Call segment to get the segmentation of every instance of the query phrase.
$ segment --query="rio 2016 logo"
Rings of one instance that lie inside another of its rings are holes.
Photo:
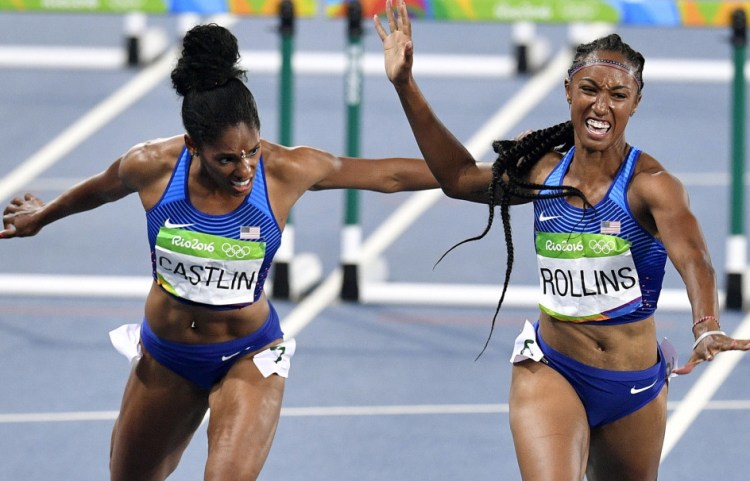
[[[559,242],[555,242],[551,240],[547,240],[545,246],[546,251],[565,252],[580,252],[584,250],[583,244],[579,241],[575,243],[569,243],[566,241]]]
[[[192,239],[186,239],[180,236],[174,236],[171,241],[172,245],[191,249],[206,252],[213,253],[215,250],[213,243],[206,243],[194,238]]]

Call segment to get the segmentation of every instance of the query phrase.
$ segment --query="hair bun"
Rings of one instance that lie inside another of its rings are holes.
[[[236,37],[227,29],[216,24],[197,25],[188,31],[183,40],[182,53],[171,75],[172,84],[179,95],[184,96],[193,91],[203,91],[212,89],[225,84],[230,80],[236,78],[245,79],[245,71],[238,67],[240,56]]]

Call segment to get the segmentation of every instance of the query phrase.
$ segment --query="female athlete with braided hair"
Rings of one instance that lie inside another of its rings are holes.
[[[540,280],[539,320],[533,325],[527,322],[515,343],[509,400],[511,428],[522,478],[527,481],[627,481],[656,481],[667,419],[667,377],[672,373],[685,374],[724,350],[750,350],[750,341],[732,339],[720,331],[715,275],[700,227],[689,208],[685,189],[656,159],[625,142],[625,129],[641,99],[644,58],[614,34],[579,47],[563,86],[570,109],[570,121],[526,135],[518,140],[494,142],[498,158],[491,167],[478,163],[433,113],[412,75],[413,51],[410,23],[403,0],[395,13],[387,0],[388,33],[375,16],[375,27],[384,45],[386,74],[395,88],[422,154],[447,196],[490,205],[490,217],[485,233],[491,227],[494,207],[499,204],[508,247],[508,263],[502,298],[508,285],[513,259],[508,206],[533,201],[535,240]],[[685,282],[692,309],[695,343],[688,364],[676,369],[673,357],[657,343],[654,315],[668,256]]]
[[[163,481],[174,469],[209,408],[208,453],[204,480],[256,480],[269,452],[276,429],[294,340],[283,338],[278,316],[262,289],[290,209],[306,191],[337,188],[366,189],[388,192],[439,187],[422,159],[363,159],[340,157],[308,147],[287,148],[260,138],[260,119],[253,96],[243,81],[244,72],[238,68],[239,54],[236,38],[225,28],[211,24],[193,27],[184,38],[182,54],[172,74],[172,84],[182,99],[182,117],[185,134],[143,143],[132,148],[102,173],[83,181],[47,204],[30,194],[15,199],[5,208],[0,238],[32,236],[49,223],[137,192],[146,213],[154,282],[146,299],[144,322],[113,331],[112,339],[119,350],[136,361],[130,375],[112,434],[110,468],[112,481]]]

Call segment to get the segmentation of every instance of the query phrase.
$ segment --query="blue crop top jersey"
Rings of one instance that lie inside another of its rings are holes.
[[[191,203],[188,192],[188,174],[192,158],[186,147],[181,153],[167,187],[161,199],[146,212],[148,235],[151,252],[153,277],[160,287],[180,301],[218,309],[239,308],[251,304],[259,299],[274,256],[281,242],[281,231],[271,210],[267,192],[263,158],[259,160],[251,191],[237,209],[227,214],[211,215],[200,212]]]
[[[551,316],[564,321],[609,325],[636,322],[651,316],[656,309],[664,275],[667,256],[663,244],[641,227],[631,213],[627,200],[627,190],[641,151],[631,147],[605,197],[592,208],[583,209],[572,206],[564,197],[534,200],[534,233],[540,281],[539,307]],[[545,180],[547,186],[561,186],[576,150],[573,146]],[[555,190],[545,190],[541,193],[551,193]]]

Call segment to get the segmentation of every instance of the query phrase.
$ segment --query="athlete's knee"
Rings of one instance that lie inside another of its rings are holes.
[[[149,459],[149,456],[136,456],[137,459],[125,459],[115,454],[110,457],[110,481],[163,481],[176,469],[179,462],[179,456],[168,456],[160,460]]]
[[[163,481],[176,469],[183,451],[168,453],[158,453],[137,447],[138,442],[129,442],[124,439],[124,434],[119,432],[118,423],[115,423],[111,440],[109,467],[111,481]]]
[[[256,456],[236,457],[238,456],[209,456],[206,466],[204,481],[255,481],[259,476],[265,461],[265,456],[260,457]]]
[[[651,466],[633,465],[625,467],[621,466],[616,468],[611,467],[602,469],[595,469],[589,468],[586,473],[588,481],[657,481],[658,475],[658,466]]]

